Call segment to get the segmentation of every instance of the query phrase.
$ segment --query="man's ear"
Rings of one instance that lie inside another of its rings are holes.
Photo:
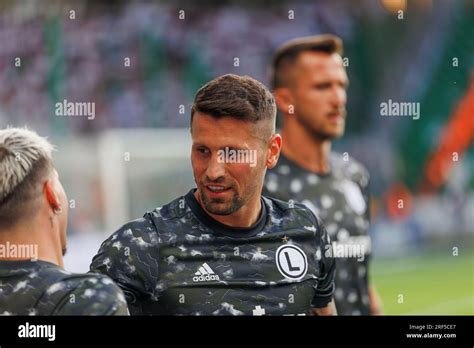
[[[50,178],[45,182],[44,187],[44,194],[47,201],[50,206],[53,210],[54,211],[60,210],[61,208],[60,199],[59,201],[59,196],[56,192],[52,181]]]
[[[266,168],[271,169],[275,167],[277,163],[280,154],[282,143],[282,138],[280,134],[274,134],[271,138],[269,144],[267,155]]]
[[[278,108],[283,115],[290,115],[294,113],[294,105],[293,96],[291,92],[288,88],[285,88],[281,87],[283,88],[278,88],[273,91],[273,92],[275,99],[276,104]]]

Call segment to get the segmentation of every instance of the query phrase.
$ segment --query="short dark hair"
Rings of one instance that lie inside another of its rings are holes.
[[[191,125],[195,112],[206,114],[216,118],[229,117],[254,123],[264,120],[273,121],[273,130],[276,117],[276,106],[274,98],[271,92],[260,82],[248,76],[241,76],[233,74],[227,74],[216,78],[201,87],[196,94],[191,111]]]
[[[325,52],[329,54],[336,53],[342,55],[343,51],[343,44],[340,38],[331,34],[324,34],[297,38],[286,42],[277,49],[273,55],[269,69],[269,77],[272,89],[283,87],[286,85],[285,77],[287,74],[287,68],[294,64],[296,60],[302,52],[308,51]]]

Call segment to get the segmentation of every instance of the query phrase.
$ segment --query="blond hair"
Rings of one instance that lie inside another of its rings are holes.
[[[54,147],[47,139],[40,136],[36,133],[25,128],[7,128],[0,130],[0,226],[9,225],[20,216],[21,207],[24,207],[23,212],[26,213],[27,208],[25,207],[38,191],[38,182],[52,167],[52,154]]]

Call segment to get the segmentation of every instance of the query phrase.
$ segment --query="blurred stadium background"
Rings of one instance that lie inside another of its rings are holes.
[[[374,257],[371,276],[381,294],[386,314],[474,314],[474,117],[474,1],[409,0],[317,1],[164,1],[158,2],[1,0],[0,8],[0,126],[28,126],[57,144],[56,163],[70,201],[68,270],[84,272],[103,239],[124,223],[186,192],[193,183],[190,164],[188,127],[190,107],[195,92],[205,82],[223,73],[247,74],[267,83],[266,67],[273,50],[285,40],[300,36],[331,32],[344,39],[350,81],[346,137],[335,143],[335,149],[349,154],[363,162],[371,171],[374,219],[372,229]],[[405,117],[380,117],[380,103],[388,100],[421,103],[421,117],[417,120]],[[95,102],[95,118],[55,116],[55,103],[64,101]]]

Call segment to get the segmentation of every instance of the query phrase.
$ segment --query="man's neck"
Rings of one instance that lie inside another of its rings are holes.
[[[50,237],[52,235],[47,231],[35,231],[31,223],[27,225],[21,225],[5,230],[0,230],[0,245],[9,246],[9,250],[6,250],[6,255],[0,255],[0,261],[11,260],[11,261],[30,260],[43,260],[57,265],[63,268],[64,266],[60,241]],[[46,226],[39,224],[35,226]],[[26,249],[28,251],[26,255],[25,254]],[[23,250],[23,254],[19,252]]]
[[[260,195],[253,199],[249,201],[246,205],[242,207],[237,211],[229,215],[220,215],[209,213],[202,202],[198,189],[195,193],[195,196],[198,202],[204,211],[215,220],[221,223],[231,227],[242,228],[247,228],[253,226],[258,220],[260,216],[262,208],[261,203]]]
[[[318,138],[311,134],[296,121],[295,121],[290,124],[284,125],[282,129],[282,152],[284,156],[301,167],[309,171],[319,174],[326,174],[330,172],[329,158],[331,150],[331,139],[326,139]]]

